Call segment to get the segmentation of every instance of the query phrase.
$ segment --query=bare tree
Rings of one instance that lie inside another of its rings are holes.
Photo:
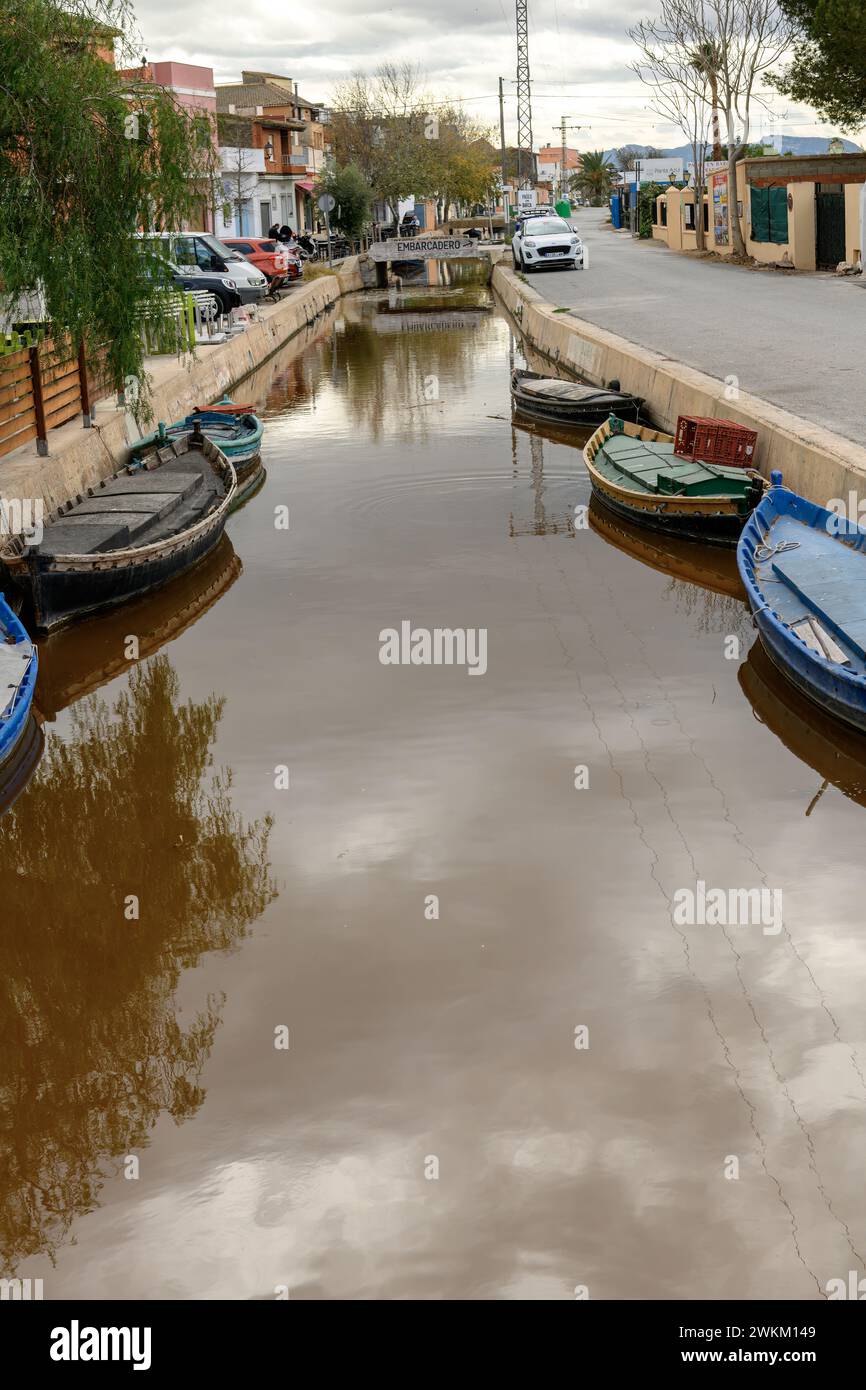
[[[691,146],[694,180],[696,248],[701,251],[705,249],[703,198],[705,183],[707,142],[712,106],[712,90],[705,64],[695,61],[695,53],[680,42],[675,29],[676,16],[672,13],[680,0],[662,0],[659,19],[642,21],[628,32],[641,51],[641,57],[631,66],[650,92],[650,104],[655,111],[682,132]]]
[[[638,26],[632,37],[642,29],[661,51],[679,46],[687,55],[696,79],[706,85],[711,67],[715,79],[718,104],[726,119],[730,224],[733,250],[742,257],[746,250],[736,207],[736,165],[748,146],[753,105],[768,105],[762,91],[763,78],[778,63],[791,41],[791,22],[775,0],[662,0],[660,18]],[[693,90],[697,82],[688,83]]]

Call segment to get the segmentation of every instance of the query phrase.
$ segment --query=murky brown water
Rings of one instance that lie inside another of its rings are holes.
[[[580,1284],[595,1298],[819,1297],[827,1280],[861,1268],[866,1250],[863,853],[866,752],[791,697],[755,655],[731,556],[668,545],[591,510],[588,529],[573,529],[574,506],[590,501],[580,453],[572,444],[509,423],[509,325],[470,296],[430,312],[414,292],[401,323],[400,302],[351,300],[242,389],[265,407],[267,486],[229,525],[229,538],[207,567],[162,596],[44,644],[38,701],[47,745],[30,785],[0,822],[0,1053],[3,1057],[0,1228],[4,1272],[45,1279],[45,1297],[268,1298],[282,1285],[296,1298],[571,1298]],[[417,627],[487,628],[488,670],[379,664],[379,633],[407,618]],[[709,886],[781,889],[785,927],[674,925],[670,899],[700,879]],[[134,632],[147,659],[129,670],[122,644]],[[275,507],[289,505],[290,530],[275,529]],[[277,766],[289,767],[289,790],[274,786]],[[729,636],[741,641],[740,660],[724,656]],[[575,789],[576,766],[588,768],[589,788]]]

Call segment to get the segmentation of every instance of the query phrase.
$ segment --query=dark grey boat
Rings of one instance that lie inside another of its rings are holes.
[[[211,441],[196,429],[149,455],[146,467],[126,467],[48,517],[40,544],[28,546],[23,537],[13,538],[0,553],[0,561],[23,594],[38,628],[47,632],[88,615],[150,592],[188,570],[211,552],[220,540],[238,489],[234,467]]]
[[[620,418],[635,422],[639,420],[643,399],[616,389],[604,389],[581,383],[546,376],[526,370],[514,369],[512,373],[511,392],[516,409],[522,414],[557,424],[578,426],[600,424],[612,414]]]

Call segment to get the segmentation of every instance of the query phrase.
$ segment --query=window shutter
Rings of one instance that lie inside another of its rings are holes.
[[[771,240],[770,233],[769,189],[751,186],[750,192],[751,224],[751,239],[757,242],[767,242]]]
[[[786,244],[788,240],[788,220],[787,187],[772,187],[766,190],[769,195],[769,241],[778,244]]]

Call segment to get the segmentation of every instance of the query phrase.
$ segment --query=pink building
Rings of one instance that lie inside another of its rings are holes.
[[[217,132],[216,119],[217,105],[213,70],[207,67],[172,61],[151,62],[142,67],[123,70],[123,74],[138,82],[149,82],[171,91],[179,105],[186,107],[194,114],[207,115],[211,126],[213,146],[217,150]],[[185,227],[171,230],[199,230],[214,231],[210,198],[203,194],[200,208]]]

